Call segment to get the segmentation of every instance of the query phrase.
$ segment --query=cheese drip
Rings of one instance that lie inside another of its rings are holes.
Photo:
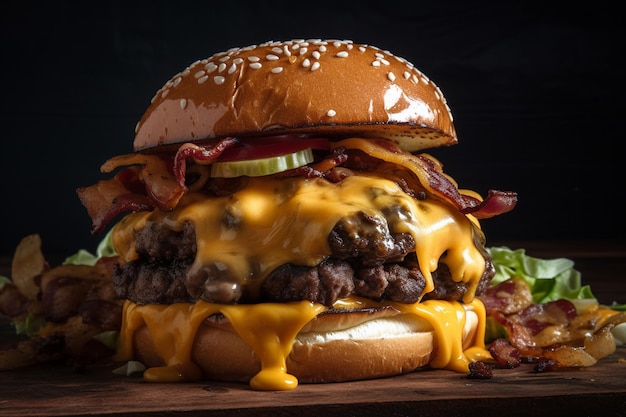
[[[326,238],[339,220],[362,212],[388,226],[391,233],[409,233],[416,243],[416,256],[426,283],[424,294],[434,289],[431,273],[437,269],[439,262],[447,263],[453,280],[469,284],[464,301],[471,301],[485,268],[485,259],[474,243],[475,226],[472,220],[447,203],[437,199],[417,200],[404,192],[396,182],[386,179],[384,168],[376,172],[350,176],[337,183],[332,183],[320,178],[306,179],[301,177],[283,178],[250,178],[244,188],[224,197],[207,198],[204,194],[196,192],[186,195],[175,210],[166,212],[158,210],[129,214],[116,227],[113,234],[114,245],[124,260],[129,261],[138,257],[134,247],[135,233],[151,221],[166,225],[174,230],[181,230],[185,222],[190,221],[196,226],[197,254],[189,273],[193,276],[205,274],[209,276],[220,270],[220,279],[232,283],[240,293],[245,293],[251,301],[257,298],[263,279],[278,266],[288,263],[299,265],[315,266],[332,254]],[[350,233],[360,233],[358,228]]]
[[[469,285],[462,301],[473,306],[479,314],[479,328],[470,349],[464,350],[462,340],[465,312],[460,303],[434,300],[408,305],[390,303],[403,313],[416,315],[429,321],[434,329],[437,347],[432,366],[467,372],[469,362],[490,355],[484,349],[485,308],[473,295],[485,269],[485,259],[474,242],[479,223],[471,216],[465,216],[443,199],[433,198],[418,200],[406,194],[397,183],[388,179],[390,165],[413,172],[423,185],[428,183],[427,174],[410,155],[390,152],[365,140],[349,139],[336,145],[362,149],[389,164],[382,164],[373,172],[361,172],[334,184],[323,179],[258,177],[248,179],[245,187],[227,196],[209,198],[200,192],[191,192],[183,197],[176,208],[167,212],[157,210],[127,215],[115,228],[112,235],[115,248],[124,261],[138,259],[135,249],[135,233],[152,221],[180,231],[186,222],[193,222],[196,231],[197,253],[189,273],[193,276],[212,270],[222,271],[231,285],[254,300],[263,281],[276,267],[288,263],[313,267],[332,254],[326,239],[339,220],[360,213],[387,223],[391,233],[410,233],[416,244],[415,254],[426,282],[424,294],[435,289],[431,274],[441,262],[447,265],[453,280]],[[254,389],[283,390],[296,388],[297,380],[286,372],[285,363],[298,331],[326,307],[308,302],[277,304],[215,304],[199,301],[194,304],[175,304],[166,306],[125,304],[118,360],[133,359],[133,333],[143,325],[147,326],[165,367],[147,369],[143,377],[148,381],[175,381],[201,378],[201,373],[191,359],[192,342],[203,319],[219,312],[229,319],[234,329],[261,359],[262,371],[251,380]],[[363,305],[377,305],[366,300]]]
[[[228,318],[234,329],[259,357],[261,362],[261,371],[251,379],[250,386],[257,390],[291,390],[298,386],[297,378],[287,372],[286,362],[298,333],[308,322],[328,307],[304,301],[292,303],[265,303],[253,305],[224,305],[201,302],[193,304],[180,303],[169,305],[137,305],[128,301],[124,305],[124,318],[120,336],[119,349],[115,359],[121,361],[133,359],[134,332],[143,326],[147,326],[154,343],[156,351],[166,366],[146,369],[143,379],[149,382],[172,382],[198,380],[203,374],[192,361],[191,354],[196,333],[203,320],[214,314],[221,313]],[[464,331],[466,311],[461,303],[435,300],[412,304],[388,303],[402,313],[416,315],[427,320],[434,329],[435,349],[431,364],[432,368],[444,368],[459,372],[468,372],[469,362],[491,358],[484,345],[485,325],[485,308],[476,298],[470,305],[478,317],[478,325],[467,350],[463,348]],[[353,300],[341,300],[337,305],[358,305],[363,308],[380,306],[384,304],[360,298]]]

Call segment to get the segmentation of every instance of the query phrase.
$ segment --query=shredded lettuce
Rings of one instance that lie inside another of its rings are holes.
[[[496,284],[515,276],[523,279],[530,287],[534,302],[543,303],[560,299],[577,300],[596,300],[589,285],[582,285],[580,272],[574,268],[574,261],[566,258],[543,259],[530,256],[526,254],[524,249],[513,250],[506,247],[492,247],[487,249],[493,260],[496,272],[492,282]]]

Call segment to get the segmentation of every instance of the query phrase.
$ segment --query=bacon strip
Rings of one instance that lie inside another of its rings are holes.
[[[505,192],[494,190],[490,190],[487,196],[482,202],[477,198],[460,192],[456,184],[443,172],[443,168],[439,161],[427,154],[415,155],[403,152],[396,148],[388,141],[362,140],[353,138],[331,143],[332,148],[345,147],[349,149],[359,149],[373,157],[408,168],[417,176],[421,184],[432,193],[453,204],[464,214],[471,214],[479,219],[492,217],[512,210],[517,202],[517,194],[512,192]]]
[[[186,159],[191,158],[198,164],[207,164],[219,157],[223,151],[236,145],[240,142],[238,138],[229,137],[219,141],[215,146],[201,146],[191,143],[185,143],[179,148],[174,158],[174,171],[179,187],[185,188]]]
[[[455,204],[458,209],[464,214],[470,214],[479,219],[483,219],[488,218],[511,211],[515,206],[517,202],[517,194],[513,192],[504,192],[496,190],[489,190],[487,196],[482,202],[476,198],[459,192],[458,188],[442,170],[442,166],[434,162],[428,155],[422,154],[414,157],[421,162],[426,171],[428,184],[433,191]]]
[[[79,188],[77,192],[80,199],[83,204],[87,209],[89,214],[92,219],[92,233],[97,234],[103,232],[107,224],[115,218],[120,213],[131,210],[136,211],[150,210],[154,206],[145,194],[139,194],[133,191],[135,187],[134,181],[127,181],[128,177],[138,178],[137,167],[130,167],[118,173],[113,179],[100,181],[94,185],[87,187]]]
[[[213,145],[200,146],[193,144],[183,144],[174,157],[162,155],[143,154],[139,153],[122,155],[111,158],[102,165],[101,171],[107,173],[120,167],[127,166],[116,174],[114,178],[107,180],[103,180],[92,186],[79,188],[77,192],[82,203],[87,209],[92,221],[92,233],[97,234],[103,232],[107,225],[119,214],[130,211],[148,211],[156,208],[167,210],[174,208],[186,191],[185,183],[186,165],[186,158],[192,158],[198,163],[207,163],[216,158],[226,149],[239,142],[234,138],[227,138]]]
[[[92,234],[102,232],[108,223],[121,213],[129,211],[143,211],[155,209],[169,210],[175,207],[187,190],[185,183],[188,158],[198,164],[205,165],[218,158],[221,153],[240,142],[238,138],[229,137],[209,145],[199,145],[192,143],[183,143],[174,155],[143,154],[139,153],[122,155],[109,159],[101,168],[102,172],[111,172],[120,167],[125,167],[112,179],[99,182],[92,186],[77,189],[78,195],[93,221]],[[318,164],[298,168],[282,175],[302,175],[306,177],[324,177],[336,167],[344,163],[347,158],[346,149],[359,149],[376,158],[403,166],[415,173],[420,182],[428,191],[453,204],[464,214],[471,214],[479,219],[491,217],[512,210],[518,200],[515,193],[490,190],[486,198],[482,201],[476,197],[461,193],[454,182],[443,171],[441,164],[435,159],[425,154],[415,155],[402,152],[389,141],[348,139],[333,143],[333,152]]]

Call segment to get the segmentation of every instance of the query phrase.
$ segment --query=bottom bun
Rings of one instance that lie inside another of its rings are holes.
[[[433,329],[425,319],[411,314],[401,314],[392,309],[365,309],[361,310],[337,311],[332,310],[319,315],[302,329],[294,341],[291,352],[286,359],[287,372],[303,383],[339,382],[377,378],[407,373],[428,365],[437,347]],[[198,330],[192,349],[192,359],[207,379],[234,382],[249,382],[261,369],[261,363],[256,353],[234,330],[228,321],[222,315],[214,315],[205,320]],[[134,342],[137,359],[149,367],[163,366],[164,362],[157,354],[148,329],[144,326],[134,333]],[[464,341],[472,340],[478,321],[477,315],[469,309],[463,336]]]

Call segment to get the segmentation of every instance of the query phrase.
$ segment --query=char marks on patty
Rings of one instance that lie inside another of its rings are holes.
[[[218,268],[205,268],[209,273],[194,276],[190,272],[197,251],[194,225],[188,221],[180,231],[174,231],[161,224],[150,222],[136,234],[138,259],[129,262],[114,271],[113,282],[117,296],[141,304],[168,304],[180,302],[193,302],[199,299],[220,303],[285,302],[307,300],[331,306],[339,299],[354,295],[379,301],[386,300],[407,303],[417,302],[426,284],[415,255],[415,243],[411,235],[403,233],[391,234],[387,227],[363,212],[339,221],[328,237],[332,255],[314,267],[289,264],[282,265],[270,273],[261,285],[252,291],[239,285],[229,285],[228,270],[220,274]],[[436,290],[425,295],[424,299],[460,300],[468,289],[466,283],[454,281],[447,266],[441,262],[432,275]],[[486,251],[482,250],[486,261],[486,268],[478,287],[477,294],[481,293],[494,275],[493,265]]]

